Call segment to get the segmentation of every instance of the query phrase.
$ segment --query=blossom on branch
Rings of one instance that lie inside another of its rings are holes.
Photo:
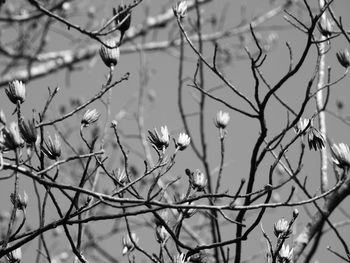
[[[229,113],[225,112],[224,112],[220,110],[217,114],[215,120],[214,118],[214,123],[217,128],[220,128],[225,129],[230,119]]]
[[[120,51],[118,46],[117,46],[115,41],[111,40],[107,40],[106,42],[107,48],[105,45],[101,45],[99,52],[101,58],[107,67],[112,68],[118,64],[120,55]]]
[[[290,249],[289,245],[287,245],[283,244],[281,250],[279,252],[279,256],[280,262],[287,263],[293,262],[292,261],[294,248]]]
[[[35,126],[34,120],[28,120],[27,123],[24,119],[20,119],[19,124],[19,130],[21,135],[24,140],[28,145],[32,145],[36,143],[38,137],[37,134],[37,130]]]
[[[185,150],[188,146],[190,143],[191,138],[185,133],[180,133],[177,141],[175,144],[176,144],[176,148],[177,148],[181,151]]]
[[[14,150],[19,147],[22,147],[24,143],[24,142],[20,135],[17,124],[18,123],[12,122],[9,128],[5,127],[2,128],[0,134],[0,144],[2,147],[0,148],[4,148],[10,150]]]
[[[100,113],[95,109],[91,110],[87,110],[84,115],[81,121],[81,125],[84,127],[88,127],[90,124],[94,123],[99,119],[100,115]]]
[[[154,128],[154,132],[148,131],[149,135],[148,139],[153,146],[159,150],[162,151],[168,147],[169,145],[170,138],[167,126],[162,126],[161,129],[161,136],[158,132],[156,128]]]
[[[339,167],[340,168],[346,168],[350,167],[350,151],[349,146],[343,143],[340,143],[337,145],[338,144],[334,144],[331,146],[332,158],[333,163]]]
[[[8,97],[12,103],[17,105],[17,102],[22,103],[25,101],[26,94],[26,90],[25,86],[23,82],[18,80],[15,80],[8,83],[8,89],[5,89],[5,92]]]
[[[187,1],[185,0],[184,1],[178,2],[175,8],[174,7],[174,12],[176,12],[176,15],[179,16],[180,19],[183,19],[187,14]]]
[[[46,149],[44,146],[42,149],[43,152],[49,159],[54,160],[55,160],[61,156],[61,144],[59,140],[59,138],[57,134],[55,134],[55,139],[53,140],[50,135],[48,136],[47,140],[44,140],[44,142],[46,146]]]
[[[344,51],[340,51],[336,53],[336,56],[339,62],[343,67],[347,69],[350,65],[350,55],[348,50],[346,48]]]
[[[290,229],[288,230],[289,225],[288,221],[283,218],[281,219],[279,219],[274,225],[274,233],[276,237],[279,237],[281,234],[286,233],[286,237],[288,237],[292,232],[292,230]]]

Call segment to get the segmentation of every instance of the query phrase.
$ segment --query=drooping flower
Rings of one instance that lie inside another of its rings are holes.
[[[276,237],[280,237],[278,236],[286,232],[286,237],[288,237],[292,232],[292,230],[290,229],[288,230],[289,223],[288,222],[288,221],[283,218],[281,219],[279,219],[274,225],[274,233]]]
[[[122,241],[123,246],[122,253],[124,255],[131,252],[135,247],[134,243],[135,244],[137,244],[139,240],[139,239],[135,233],[133,231],[131,234],[131,239],[129,235],[125,236],[123,236]]]
[[[313,127],[310,127],[308,130],[308,142],[310,150],[313,149],[316,151],[321,149],[325,147],[325,141],[324,137],[320,131]]]
[[[347,69],[350,65],[350,55],[348,50],[346,48],[345,50],[337,52],[336,55],[337,58],[339,62],[343,67]]]
[[[18,80],[14,80],[8,83],[8,89],[5,89],[5,92],[11,102],[17,105],[17,102],[23,103],[25,100],[26,94],[26,90],[25,86],[23,82]]]
[[[43,146],[42,150],[47,157],[52,160],[55,160],[61,156],[61,144],[59,140],[59,138],[57,134],[55,134],[55,136],[54,140],[52,139],[50,135],[48,135],[47,140],[44,140],[45,146],[46,144],[46,148],[44,147]]]
[[[152,145],[161,151],[167,148],[169,145],[170,138],[167,126],[162,126],[161,129],[161,136],[158,132],[156,128],[154,128],[154,132],[148,131],[149,135],[149,137],[148,138]]]
[[[338,143],[340,144],[334,144],[331,146],[332,158],[333,163],[339,167],[340,168],[349,168],[350,166],[350,150],[348,145],[343,143]]]
[[[91,110],[87,110],[84,115],[81,121],[81,125],[84,127],[88,127],[90,124],[94,123],[99,119],[100,115],[100,113],[95,109]]]
[[[174,10],[175,13],[176,11],[177,16],[179,16],[182,20],[187,14],[187,1],[185,0],[184,1],[178,2]]]
[[[110,47],[106,47],[106,46],[102,44],[99,51],[100,56],[103,61],[107,67],[112,68],[118,64],[120,56],[120,52],[119,48],[113,40],[110,39],[106,41],[106,45]]]
[[[280,262],[287,263],[293,262],[292,261],[294,248],[290,249],[289,245],[287,245],[283,244],[281,250],[279,252]]]
[[[198,191],[203,191],[207,185],[207,179],[203,172],[201,172],[198,168],[195,173],[192,173],[192,180],[191,185],[192,183],[192,188],[197,190]]]
[[[6,257],[9,263],[20,263],[21,261],[22,256],[21,249],[20,247],[10,252],[6,255]]]
[[[185,150],[188,146],[190,143],[191,138],[185,133],[180,133],[178,139],[176,143],[176,147],[181,151]]]
[[[11,150],[13,150],[19,147],[22,147],[24,143],[24,142],[19,133],[19,132],[17,124],[18,123],[12,122],[9,128],[5,127],[2,128],[0,134],[0,144],[5,148]]]
[[[328,19],[323,20],[323,18],[318,24],[318,28],[320,32],[323,36],[327,38],[331,36],[333,32],[332,31],[332,26],[333,28],[332,22]]]
[[[168,232],[164,226],[158,225],[156,228],[156,238],[157,242],[163,245],[166,243],[170,236],[169,232]]]
[[[220,110],[217,114],[215,120],[214,118],[214,123],[217,128],[220,128],[225,129],[230,119],[229,113],[225,112],[224,112]]]
[[[37,134],[37,129],[36,129],[34,120],[28,120],[27,123],[24,119],[20,119],[19,124],[19,130],[22,137],[27,144],[31,145],[35,144],[36,141],[38,137]]]

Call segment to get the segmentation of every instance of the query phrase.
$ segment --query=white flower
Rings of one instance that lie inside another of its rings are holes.
[[[332,160],[334,164],[341,168],[350,167],[350,151],[349,146],[343,143],[339,143],[337,146],[337,144],[333,144],[331,147],[332,155],[333,155]]]
[[[292,262],[293,252],[294,248],[290,249],[289,245],[287,245],[283,244],[281,249],[279,253],[280,259],[281,257],[281,262],[288,263]]]
[[[176,4],[175,10],[177,14],[180,18],[184,18],[187,14],[187,1],[182,1],[178,3],[177,2],[177,6]]]
[[[163,150],[169,146],[170,137],[169,134],[167,126],[162,126],[161,129],[161,135],[160,135],[155,127],[154,132],[153,134],[151,131],[148,131],[149,135],[148,140],[159,150]]]
[[[216,117],[216,119],[214,121],[215,126],[218,128],[222,128],[222,129],[226,128],[227,125],[230,119],[229,113],[225,112],[224,112],[220,110],[217,114]]]
[[[5,89],[5,92],[8,97],[12,103],[17,104],[18,100],[21,104],[22,103],[25,101],[26,94],[26,90],[25,86],[22,81],[15,80],[8,83],[8,89]]]
[[[190,143],[191,138],[185,133],[180,133],[178,139],[176,143],[176,147],[181,151],[185,150]]]
[[[287,232],[288,230],[287,236],[289,236],[291,233],[292,232],[291,229],[288,231],[289,222],[283,218],[281,219],[279,219],[274,225],[274,233],[276,237],[279,237],[280,234]]]

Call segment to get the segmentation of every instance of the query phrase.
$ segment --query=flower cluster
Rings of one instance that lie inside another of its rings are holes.
[[[149,135],[148,139],[150,142],[156,149],[160,151],[164,151],[169,146],[170,142],[170,137],[168,129],[166,125],[161,127],[161,132],[160,134],[156,128],[154,128],[154,132],[148,131]],[[186,133],[180,133],[178,137],[177,141],[175,141],[175,145],[176,149],[182,151],[186,149],[189,146],[191,139]]]
[[[292,261],[294,248],[290,249],[289,245],[287,245],[283,244],[281,250],[279,252],[279,258],[280,262],[287,263],[291,263]]]

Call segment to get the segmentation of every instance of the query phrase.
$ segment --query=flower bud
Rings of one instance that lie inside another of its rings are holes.
[[[135,233],[133,231],[131,234],[131,239],[129,235],[125,236],[122,238],[122,242],[123,246],[122,253],[124,255],[131,252],[135,247],[134,243],[137,244],[139,240],[139,239]]]
[[[35,144],[35,143],[37,139],[37,131],[35,125],[34,120],[28,120],[26,123],[24,119],[20,119],[19,124],[19,130],[22,137],[27,144],[31,145]]]
[[[22,81],[15,80],[8,83],[8,89],[5,89],[5,92],[11,102],[17,105],[17,102],[23,103],[25,100],[25,95],[26,91],[25,86]]]
[[[16,196],[12,193],[11,192],[10,198],[13,205],[15,205],[16,202],[17,204],[17,208],[20,210],[24,211],[26,209],[28,202],[28,196],[25,191],[23,195],[23,199],[21,195],[17,194],[17,196]]]
[[[230,117],[228,113],[226,112],[222,112],[221,110],[217,113],[216,118],[214,121],[215,126],[218,128],[220,128],[225,129],[230,119]]]
[[[185,150],[188,146],[190,143],[190,137],[185,133],[180,133],[178,139],[176,143],[176,147],[181,151]]]
[[[189,261],[186,261],[186,255],[183,253],[179,254],[177,254],[174,258],[174,263],[185,263]]]
[[[49,159],[54,160],[55,160],[61,156],[61,144],[59,140],[59,138],[57,134],[55,134],[55,139],[53,140],[50,135],[48,136],[47,140],[44,140],[44,142],[46,146],[46,149],[44,146],[42,149],[43,152]]]
[[[81,125],[84,127],[88,127],[90,124],[94,123],[99,119],[100,115],[100,113],[98,113],[96,109],[92,109],[94,110],[87,110],[83,117],[81,121]]]
[[[14,122],[12,122],[9,128],[5,127],[2,128],[0,134],[0,143],[2,146],[3,147],[10,150],[14,150],[19,147],[22,147],[24,143],[24,142],[19,133],[17,124]]]
[[[350,55],[348,50],[346,48],[344,51],[340,51],[336,53],[336,56],[339,62],[343,67],[347,69],[350,65]]]
[[[193,189],[196,189],[198,191],[204,191],[204,190],[207,185],[207,179],[205,175],[198,169],[197,168],[196,172],[191,174],[192,180],[190,177],[191,184]]]
[[[104,46],[106,45],[101,45],[99,52],[101,58],[107,67],[112,68],[118,64],[120,55],[119,47],[117,46],[116,45],[115,41],[111,40],[107,40],[106,43],[109,47]]]

